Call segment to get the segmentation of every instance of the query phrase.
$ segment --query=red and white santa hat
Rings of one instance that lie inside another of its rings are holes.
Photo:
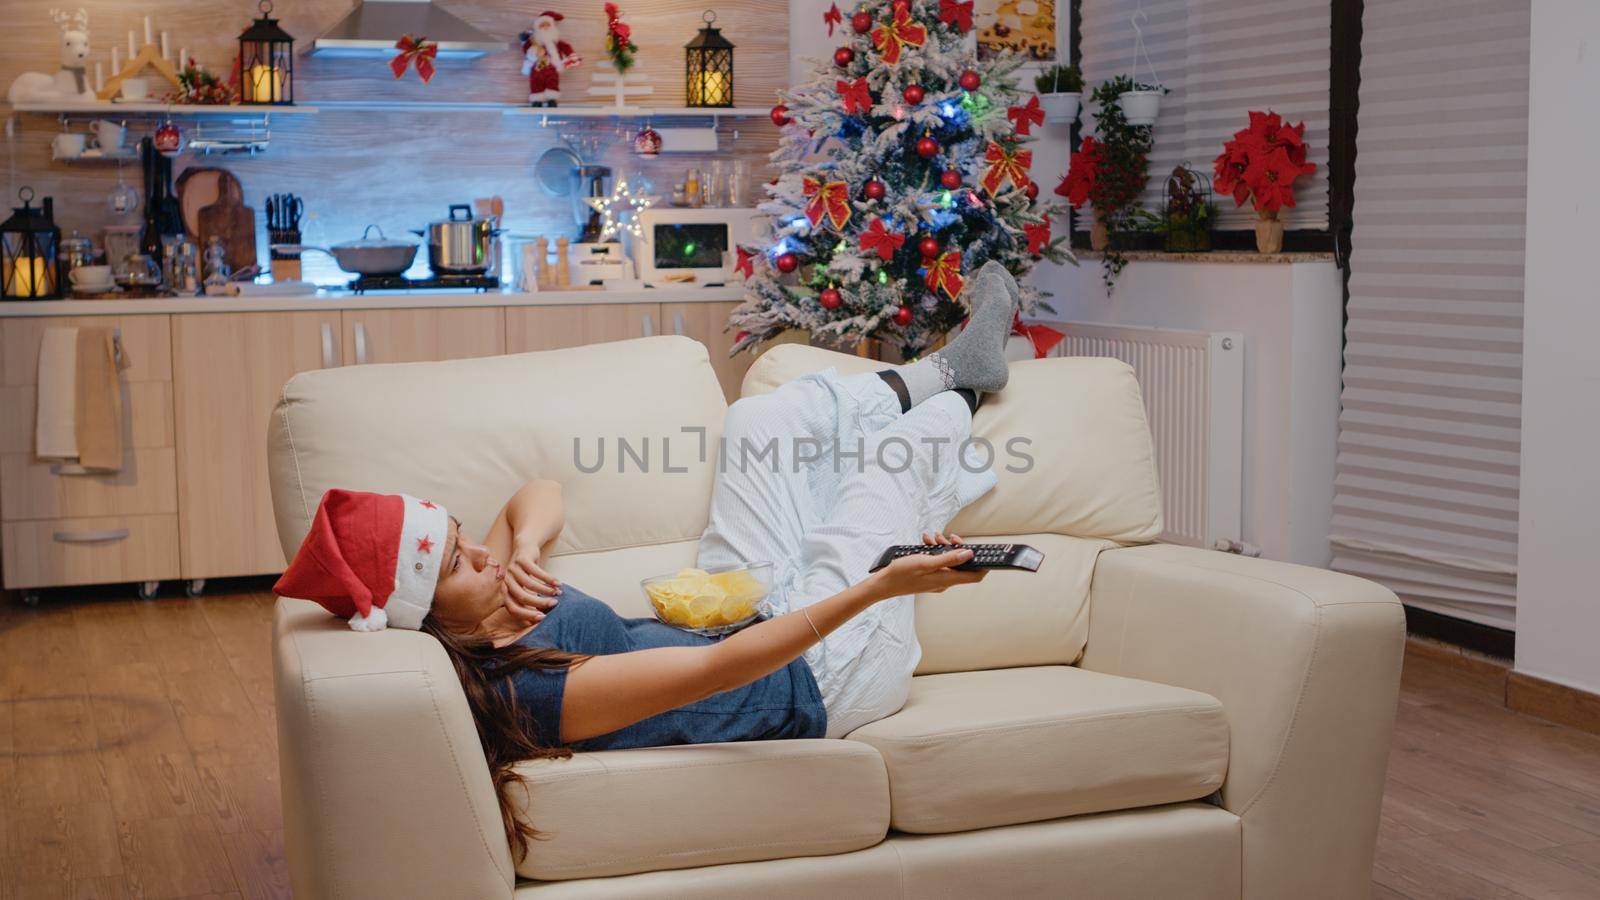
[[[537,18],[549,18],[556,22],[560,22],[564,20],[564,17],[561,13],[547,10],[539,14]]]
[[[292,562],[273,588],[275,594],[316,601],[337,616],[349,619],[350,628],[359,631],[378,631],[390,625],[416,630],[431,608],[450,520],[444,507],[405,494],[386,494],[330,489],[323,495],[311,526]]]

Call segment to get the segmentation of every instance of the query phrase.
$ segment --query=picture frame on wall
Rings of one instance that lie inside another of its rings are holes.
[[[1052,64],[1065,57],[1060,31],[1058,11],[1065,0],[975,0],[974,23],[979,58],[986,60],[1007,52],[1022,54],[1033,64]]]

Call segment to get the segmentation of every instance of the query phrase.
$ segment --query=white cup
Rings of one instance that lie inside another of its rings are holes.
[[[131,101],[145,100],[149,97],[150,85],[149,80],[145,78],[125,78],[121,84],[121,95],[124,100]]]
[[[98,146],[105,152],[113,152],[119,150],[123,147],[126,129],[120,124],[107,120],[98,120],[92,124],[96,137]]]
[[[54,157],[58,159],[67,159],[81,157],[86,147],[87,135],[79,133],[63,133],[56,135],[53,141],[53,147]]]
[[[89,265],[77,267],[69,273],[69,279],[74,287],[81,290],[110,289],[114,284],[111,267],[107,265]]]

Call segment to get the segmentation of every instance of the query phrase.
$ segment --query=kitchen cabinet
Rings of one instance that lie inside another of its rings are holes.
[[[706,345],[712,366],[717,375],[727,401],[730,405],[739,397],[744,376],[754,359],[754,355],[746,352],[730,358],[728,352],[734,342],[734,332],[724,330],[730,313],[739,303],[735,302],[703,302],[662,304],[661,321],[664,332],[688,336]]]
[[[354,310],[345,310],[341,315],[343,327],[342,357],[349,364],[387,363],[459,359],[503,354],[506,348],[504,309],[500,307],[481,308]]]
[[[286,381],[297,372],[339,365],[343,361],[339,310],[304,312],[255,312],[174,316],[172,336],[178,479],[179,537],[182,577],[191,579],[281,572],[285,564],[277,537],[267,474],[266,435],[269,417]]]
[[[506,352],[513,353],[546,350],[628,339],[663,333],[660,327],[661,305],[656,303],[605,303],[589,305],[513,307],[506,310]]]

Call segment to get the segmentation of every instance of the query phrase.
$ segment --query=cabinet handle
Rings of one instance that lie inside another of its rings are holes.
[[[682,311],[674,313],[674,334],[681,336],[685,334],[685,320]]]
[[[324,322],[321,326],[322,354],[322,368],[333,368],[333,330],[329,323]]]
[[[50,474],[60,476],[75,476],[111,474],[111,470],[99,470],[86,468],[79,464],[69,463],[54,463],[49,468]]]
[[[130,534],[128,527],[95,531],[79,532],[69,532],[57,531],[53,533],[53,539],[58,542],[65,543],[90,543],[118,541],[128,538]]]
[[[368,342],[366,330],[363,323],[357,322],[355,326],[354,340],[356,364],[365,364],[367,361],[367,352]]]
[[[654,318],[651,313],[645,312],[642,317],[642,330],[643,336],[654,336],[656,332]]]

